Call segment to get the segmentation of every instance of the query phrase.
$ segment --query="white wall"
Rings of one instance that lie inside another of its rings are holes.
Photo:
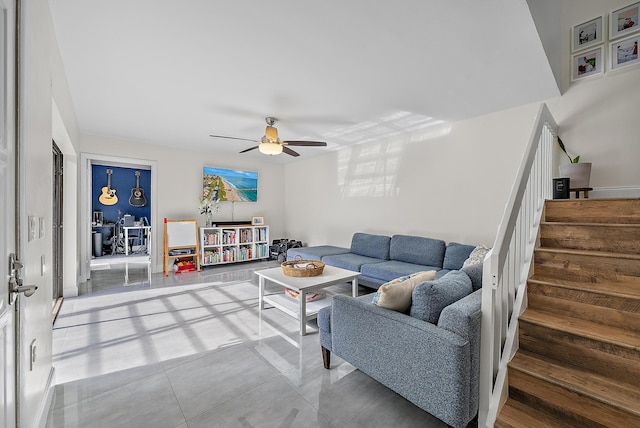
[[[21,102],[20,150],[22,155],[20,193],[22,201],[20,220],[22,227],[20,234],[22,259],[25,264],[25,283],[38,285],[38,291],[30,298],[20,298],[22,331],[19,339],[22,347],[20,362],[22,366],[20,388],[21,406],[20,410],[21,426],[36,427],[46,414],[47,392],[53,380],[52,357],[52,328],[51,323],[52,303],[52,282],[51,278],[52,246],[51,232],[52,216],[52,105],[51,71],[52,63],[51,41],[54,35],[47,0],[22,2],[22,65],[20,90]],[[30,216],[44,220],[43,237],[38,234],[30,241],[28,237],[28,220]],[[29,348],[34,339],[37,347],[37,358],[33,370],[29,369]]]
[[[627,0],[613,0],[605,2],[597,0],[563,0],[562,33],[564,42],[563,96],[549,102],[549,106],[560,127],[559,134],[572,156],[581,155],[581,161],[592,162],[591,188],[630,187],[640,189],[640,169],[637,163],[640,158],[640,138],[637,130],[640,107],[640,64],[610,71],[609,44],[605,42],[606,59],[607,63],[604,74],[571,83],[570,78],[570,31],[571,27],[602,15],[608,20],[608,14],[612,11],[630,4]],[[568,162],[565,156],[562,162]],[[635,195],[640,196],[640,190]]]
[[[75,111],[55,34],[53,32],[49,40],[51,64],[52,106],[52,137],[63,154],[63,250],[63,275],[64,297],[77,295],[77,286],[79,281],[80,271],[79,235],[77,231],[78,217],[78,207],[77,192],[79,180],[77,172],[79,133]]]
[[[417,134],[394,140],[386,140],[286,165],[286,197],[287,233],[309,245],[328,244],[349,246],[352,233],[359,231],[387,234],[408,233],[474,244],[492,244],[519,164],[530,133],[538,103],[452,124],[449,134],[423,138]],[[570,83],[570,30],[572,26],[627,5],[629,1],[603,1],[563,0],[561,22],[563,68],[562,72],[563,96],[546,101],[559,126],[559,133],[571,153],[582,155],[582,161],[593,163],[591,186],[597,188],[631,188],[626,194],[640,196],[640,145],[637,132],[638,112],[640,108],[640,64],[574,83]]]
[[[283,183],[284,179],[284,168],[281,164],[271,163],[267,157],[255,159],[238,156],[221,156],[214,153],[191,152],[129,141],[123,141],[84,134],[81,138],[81,151],[87,154],[116,156],[150,160],[157,162],[158,175],[157,192],[157,222],[153,226],[152,232],[155,237],[154,253],[162,256],[163,246],[163,218],[176,219],[198,219],[201,227],[205,225],[206,217],[199,215],[198,200],[202,194],[203,167],[207,166],[254,171],[258,171],[258,201],[254,203],[238,203],[222,202],[220,211],[213,217],[214,221],[226,221],[251,220],[251,216],[264,216],[272,237],[279,237],[285,232]],[[160,257],[153,271],[162,271],[162,257]]]
[[[368,144],[287,165],[286,170],[286,214],[288,234],[310,245],[330,244],[348,247],[353,233],[359,231],[384,234],[412,234],[471,244],[493,244],[494,235],[538,110],[538,104],[521,107],[465,121],[443,125],[428,131]]]

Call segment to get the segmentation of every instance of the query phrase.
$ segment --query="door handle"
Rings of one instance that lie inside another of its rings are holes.
[[[14,293],[22,293],[26,296],[24,297],[29,297],[33,295],[38,288],[36,285],[19,285],[23,283],[20,279],[19,283],[14,285],[13,290]]]
[[[23,263],[17,259],[16,255],[12,253],[9,258],[9,269],[10,273],[9,278],[9,303],[12,305],[16,302],[17,294],[22,293],[27,297],[32,296],[38,288],[36,285],[23,285],[23,281],[20,276],[20,272],[23,267]]]

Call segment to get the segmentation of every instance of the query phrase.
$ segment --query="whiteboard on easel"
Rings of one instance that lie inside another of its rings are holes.
[[[198,225],[196,220],[166,220],[166,226],[165,230],[166,236],[166,244],[168,248],[177,247],[197,246],[197,229]]]

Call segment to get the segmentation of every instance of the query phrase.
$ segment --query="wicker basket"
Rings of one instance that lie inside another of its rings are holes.
[[[312,277],[322,274],[325,265],[322,261],[312,260],[302,260],[301,256],[297,255],[292,261],[286,261],[281,264],[284,275],[295,277]]]

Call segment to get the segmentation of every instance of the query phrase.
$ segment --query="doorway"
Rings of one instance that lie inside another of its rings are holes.
[[[146,187],[145,192],[146,204],[151,214],[146,220],[151,228],[149,232],[153,237],[149,242],[157,247],[156,237],[161,230],[161,225],[157,220],[157,206],[156,202],[157,182],[157,161],[87,153],[82,153],[80,163],[80,176],[86,178],[80,181],[79,203],[81,208],[80,213],[80,232],[83,236],[80,240],[80,251],[83,262],[80,267],[80,282],[85,282],[91,279],[92,260],[95,246],[94,242],[93,231],[98,228],[93,224],[94,220],[95,203],[102,194],[103,190],[112,187],[116,189],[120,188],[119,193],[113,192],[127,205],[126,209],[121,209],[121,214],[116,207],[114,221],[118,219],[127,211],[134,209],[126,192],[131,189],[133,197],[133,188],[137,188],[135,171],[145,172],[149,174],[146,183],[140,181],[140,186]],[[149,272],[159,271],[158,252],[156,248],[150,249]],[[116,168],[122,168],[133,181],[129,184],[123,183],[121,186],[118,182],[119,176],[113,174]],[[105,172],[94,179],[93,174],[94,166],[109,167],[112,171],[112,182],[109,184],[109,175]],[[102,203],[102,226],[109,219],[106,206]],[[110,248],[108,236],[113,236],[108,233],[102,239],[104,252]],[[95,186],[101,192],[93,192]],[[139,221],[139,214],[135,220]],[[117,203],[109,206],[114,207]]]
[[[53,184],[52,205],[52,253],[53,257],[52,266],[52,322],[54,322],[61,305],[63,297],[63,266],[64,262],[63,257],[63,244],[64,240],[63,219],[63,153],[54,141],[52,143]]]

